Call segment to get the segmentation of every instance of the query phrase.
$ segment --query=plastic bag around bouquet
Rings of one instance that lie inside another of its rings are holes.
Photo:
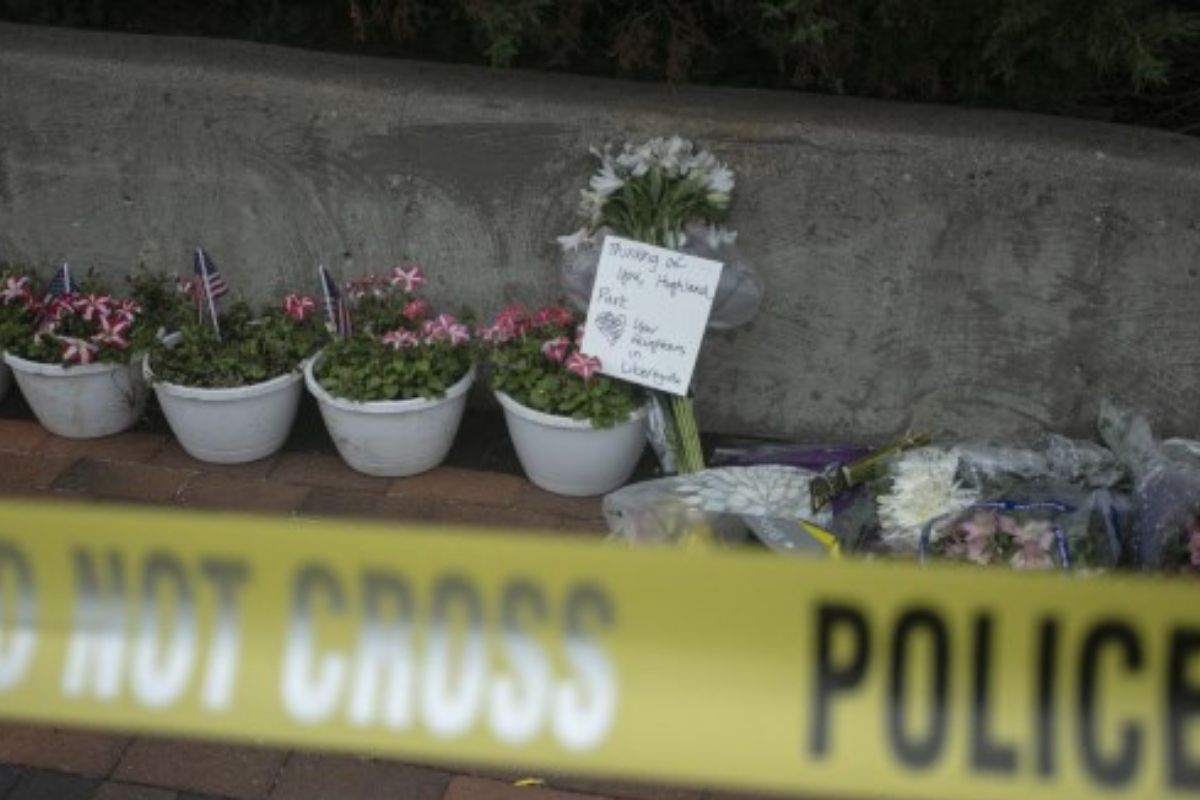
[[[975,486],[994,485],[1006,481],[1048,480],[1092,488],[1115,486],[1126,477],[1126,470],[1111,451],[1093,442],[1068,438],[1057,434],[1044,434],[1026,447],[968,443],[954,445],[948,448],[960,458],[960,476],[967,482]]]
[[[919,543],[919,557],[922,564],[937,560],[964,562],[984,566],[1004,566],[1024,570],[1102,569],[1115,566],[1120,556],[1120,496],[1105,490],[1095,490],[1066,502],[1056,499],[1003,499],[976,503],[962,510],[933,519],[923,526]]]
[[[815,472],[779,465],[761,465],[744,467],[723,467],[629,485],[604,497],[602,508],[613,536],[631,543],[686,545],[707,541],[729,546],[747,542],[753,536],[774,551],[792,554],[835,555],[841,551],[836,537],[828,531],[833,516],[828,510],[814,514],[811,510],[809,486]]]
[[[763,280],[756,270],[746,262],[736,244],[724,238],[711,236],[706,228],[699,226],[690,226],[685,230],[686,244],[678,250],[687,254],[720,262],[723,266],[707,327],[712,330],[727,330],[747,324],[754,318],[762,301],[765,289]],[[564,253],[564,260],[561,270],[561,284],[566,297],[578,309],[585,310],[590,302],[604,237],[614,232],[602,227],[590,237]]]
[[[1114,487],[1127,477],[1125,469],[1109,451],[1093,443],[1047,434],[1028,446],[1006,446],[971,442],[939,445],[911,450],[891,458],[885,477],[874,484],[880,531],[880,545],[885,552],[897,555],[910,554],[918,550],[922,526],[930,519],[948,517],[983,501],[998,498],[1026,501],[1060,501],[1075,508],[1103,500],[1111,506],[1124,506]]]
[[[1195,572],[1200,570],[1200,462],[1189,443],[1177,441],[1168,446],[1155,439],[1148,421],[1144,416],[1106,401],[1101,407],[1099,425],[1102,439],[1133,474],[1132,510],[1133,524],[1127,547],[1132,559],[1141,569]]]

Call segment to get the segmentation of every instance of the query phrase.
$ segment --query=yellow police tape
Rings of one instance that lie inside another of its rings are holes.
[[[984,798],[1172,797],[1200,792],[1200,590],[1186,581],[1074,577],[866,563],[793,560],[763,555],[648,551],[559,539],[99,507],[54,507],[0,503],[0,714],[10,718],[378,753],[427,760],[466,761],[699,784],[869,797]]]

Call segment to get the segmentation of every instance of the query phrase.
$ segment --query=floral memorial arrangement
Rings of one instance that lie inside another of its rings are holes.
[[[571,302],[582,309],[588,305],[605,236],[611,234],[704,257],[724,264],[709,320],[709,328],[727,328],[746,323],[753,317],[762,298],[762,283],[735,250],[736,233],[721,226],[730,206],[734,182],[733,172],[709,151],[696,148],[691,141],[676,136],[652,139],[638,146],[626,144],[620,152],[592,150],[600,165],[581,194],[584,226],[558,240],[564,252],[563,288]],[[656,391],[650,431],[653,443],[667,471],[693,472],[703,468],[703,458],[691,396]]]

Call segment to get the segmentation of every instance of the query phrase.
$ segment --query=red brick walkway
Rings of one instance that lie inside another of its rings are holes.
[[[136,432],[86,442],[53,437],[33,421],[0,419],[0,495],[91,501],[114,501],[319,517],[358,517],[431,523],[534,528],[570,535],[601,536],[605,530],[598,500],[563,498],[541,491],[519,476],[448,468],[405,479],[370,478],[348,469],[333,452],[320,450],[287,452],[253,464],[223,467],[192,460],[166,435]],[[733,796],[705,790],[616,784],[543,774],[544,786],[519,788],[512,784],[523,775],[418,766],[382,760],[8,725],[0,727],[0,800],[200,800],[205,797],[247,800],[582,800],[589,798],[627,798],[639,800],[733,800]]]

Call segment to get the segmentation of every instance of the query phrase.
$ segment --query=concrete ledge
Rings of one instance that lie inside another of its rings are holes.
[[[487,315],[509,299],[547,300],[557,293],[557,234],[576,228],[576,195],[590,171],[587,145],[675,132],[695,138],[731,162],[739,179],[734,223],[769,285],[769,298],[754,325],[710,340],[698,377],[702,425],[711,430],[816,439],[872,439],[912,426],[952,434],[1001,437],[1040,427],[1090,432],[1097,398],[1109,392],[1148,410],[1164,434],[1200,429],[1200,332],[1194,309],[1200,276],[1200,141],[1146,130],[1044,117],[752,91],[681,88],[336,56],[235,43],[101,34],[0,25],[0,256],[42,263],[63,258],[119,274],[137,263],[183,272],[193,243],[203,240],[237,289],[254,300],[289,287],[311,287],[313,260],[323,253],[347,276],[418,258],[432,270],[434,298],[470,304]]]

